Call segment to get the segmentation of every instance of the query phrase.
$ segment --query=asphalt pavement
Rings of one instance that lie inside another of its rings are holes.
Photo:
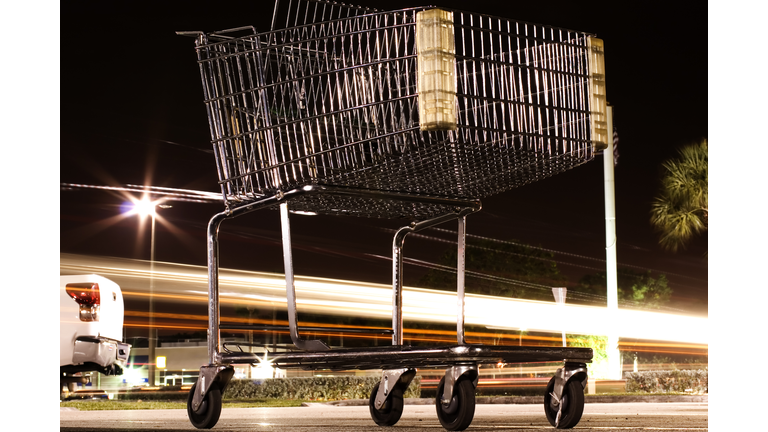
[[[367,405],[346,405],[318,403],[294,408],[224,408],[219,421],[211,432],[270,431],[303,432],[307,431],[382,432],[382,428],[375,425],[370,417]],[[586,404],[582,418],[577,427],[580,431],[634,431],[643,430],[666,431],[695,431],[708,430],[708,402],[690,402],[590,402]],[[190,423],[184,409],[166,410],[81,411],[62,409],[60,413],[60,432],[73,432],[178,431],[196,430]],[[544,416],[542,403],[478,403],[473,421],[468,431],[529,431],[554,430]],[[417,399],[407,403],[400,421],[390,430],[401,432],[434,431],[443,430],[437,418],[433,403],[426,404]]]
[[[708,395],[655,395],[596,395],[592,396],[586,395],[585,403],[664,403],[708,403]],[[476,398],[476,404],[543,404],[544,396],[480,396]],[[324,404],[339,406],[367,406],[369,402],[368,399],[355,399],[351,400],[346,400],[327,402]],[[408,398],[404,400],[406,405],[431,405],[435,403],[435,398]]]

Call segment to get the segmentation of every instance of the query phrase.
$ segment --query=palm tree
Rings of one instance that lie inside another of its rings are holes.
[[[703,139],[700,143],[684,147],[679,152],[679,157],[668,161],[663,164],[665,170],[660,194],[652,204],[651,223],[661,234],[659,242],[662,247],[673,252],[685,247],[693,236],[707,231],[708,227],[708,147],[707,140]]]

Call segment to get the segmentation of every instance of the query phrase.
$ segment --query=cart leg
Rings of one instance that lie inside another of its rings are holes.
[[[393,244],[393,257],[392,261],[393,267],[393,272],[392,325],[393,332],[392,341],[392,345],[399,346],[403,344],[403,329],[402,306],[402,293],[403,289],[402,282],[402,249],[406,235],[413,229],[409,226],[399,229],[394,237]]]
[[[415,222],[408,226],[400,228],[396,233],[393,240],[393,278],[392,282],[393,288],[393,314],[392,321],[393,335],[392,344],[396,346],[403,344],[402,295],[402,250],[406,236],[410,233],[419,231],[455,219],[459,219],[459,248],[458,277],[459,307],[457,327],[457,337],[460,345],[464,345],[464,293],[465,227],[466,215],[481,210],[477,208],[467,208],[455,213],[449,213],[425,221]]]
[[[209,222],[207,231],[208,291],[209,296],[208,313],[209,318],[208,327],[208,356],[210,364],[214,364],[219,362],[220,342],[220,337],[219,322],[220,318],[219,297],[219,286],[218,282],[219,270],[219,261],[218,254],[219,250],[218,233],[221,224],[229,215],[225,212],[221,212],[213,216]]]
[[[465,316],[464,312],[465,304],[465,261],[466,239],[466,216],[460,216],[458,220],[457,259],[457,341],[459,345],[465,345],[464,328],[464,320]]]
[[[291,245],[290,226],[287,201],[280,204],[282,237],[285,271],[288,315],[290,336],[294,344],[298,349],[310,351],[323,351],[329,349],[328,345],[319,340],[307,340],[301,339],[298,330],[298,319],[294,281]]]
[[[220,316],[218,274],[218,250],[218,232],[222,222],[232,215],[227,212],[222,212],[213,216],[209,222],[207,229],[208,292],[209,296],[208,312],[209,322],[207,334],[209,365],[201,367],[198,381],[191,389],[187,401],[187,410],[190,421],[196,428],[212,428],[218,420],[221,410],[221,394],[234,373],[234,369],[230,366],[220,364],[220,330],[219,326]]]

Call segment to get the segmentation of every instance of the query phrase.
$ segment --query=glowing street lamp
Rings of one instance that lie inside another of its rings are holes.
[[[155,201],[151,201],[146,194],[139,200],[133,200],[133,205],[128,215],[135,214],[142,220],[147,217],[151,217],[150,252],[150,272],[149,307],[149,317],[148,358],[148,386],[155,386],[155,350],[157,333],[154,327],[154,306],[153,302],[154,288],[154,278],[155,244],[156,207],[160,204]]]
[[[148,216],[155,218],[156,214],[155,208],[158,203],[150,201],[149,197],[145,195],[142,199],[133,202],[133,207],[130,213],[138,215],[142,219]]]

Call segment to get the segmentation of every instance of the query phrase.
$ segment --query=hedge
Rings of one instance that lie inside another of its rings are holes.
[[[119,392],[116,394],[115,398],[119,400],[181,400],[186,401],[190,390],[182,390],[181,386],[162,386],[157,390],[149,391],[138,389],[131,389]]]
[[[666,393],[677,392],[708,393],[708,369],[701,370],[688,370],[654,371],[628,372],[624,373],[627,380],[626,385],[626,391],[631,392]]]
[[[340,376],[336,377],[306,377],[263,379],[232,379],[223,394],[223,399],[246,399],[273,398],[307,400],[323,400],[368,399],[374,386],[380,381],[380,377],[348,376]],[[407,398],[420,398],[420,376],[415,376],[404,395]]]

